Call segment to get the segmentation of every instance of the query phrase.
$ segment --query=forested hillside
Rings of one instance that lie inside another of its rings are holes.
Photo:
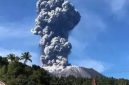
[[[30,66],[26,65],[27,61],[31,61],[31,54],[30,56],[29,52],[24,52],[26,53],[22,53],[21,57],[20,55],[19,57],[14,54],[10,54],[5,57],[0,56],[0,81],[1,81],[8,85],[94,85],[96,82],[96,85],[129,85],[129,81],[124,79],[105,78],[97,78],[89,79],[81,78],[77,78],[70,76],[66,78],[62,77],[60,78],[54,77],[50,75],[43,69],[36,65],[34,65]],[[23,60],[22,62],[20,61]]]

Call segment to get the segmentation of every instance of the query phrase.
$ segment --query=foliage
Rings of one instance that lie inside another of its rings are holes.
[[[20,62],[19,61],[20,58],[19,58],[13,54],[9,54],[9,55],[6,56],[8,57],[2,57],[1,55],[0,60],[0,80],[4,82],[8,85],[49,85],[49,80],[50,78],[47,72],[43,69],[36,65],[29,66],[24,63],[24,64]],[[27,54],[28,55],[24,55],[24,56],[28,57],[26,56],[30,56],[30,54],[26,52]],[[31,60],[30,57],[29,57],[25,60],[29,60],[27,59]],[[22,54],[21,58],[23,58],[23,56]]]
[[[11,54],[7,55],[7,57],[8,61],[12,63],[13,62],[19,62],[20,58],[18,57],[14,54]]]
[[[26,64],[28,60],[29,61],[32,62],[31,57],[32,57],[29,52],[24,52],[26,53],[22,53],[21,60],[24,60],[24,64]]]
[[[59,78],[52,76],[49,74],[43,69],[36,65],[29,66],[20,62],[16,60],[15,60],[17,56],[14,56],[13,54],[13,58],[11,62],[9,61],[8,63],[9,56],[5,57],[0,56],[0,80],[4,82],[8,85],[92,85],[93,79],[80,78],[76,78],[72,76],[66,77],[68,78],[63,77]],[[105,78],[95,78],[96,85],[129,85],[129,81],[124,79],[119,79],[109,78],[103,77]],[[12,54],[11,55],[12,57]]]

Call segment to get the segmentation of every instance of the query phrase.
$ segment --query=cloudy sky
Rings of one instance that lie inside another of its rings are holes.
[[[81,21],[71,33],[70,37],[69,38],[70,42],[73,44],[73,48],[71,53],[69,57],[69,62],[75,65],[84,66],[84,67],[93,68],[107,76],[111,77],[112,76],[118,78],[127,78],[129,79],[129,28],[129,0],[71,0],[71,2],[75,5],[76,9],[80,12],[81,16]],[[32,34],[31,34],[30,30],[35,26],[34,20],[36,17],[36,11],[35,6],[36,0],[0,0],[0,55],[4,56],[10,53],[14,53],[18,55],[19,55],[23,52],[28,51],[33,55],[32,59],[34,64],[40,64],[39,58],[40,50],[38,43],[39,37]]]

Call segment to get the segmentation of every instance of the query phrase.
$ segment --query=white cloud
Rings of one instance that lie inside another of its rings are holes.
[[[78,26],[73,30],[69,38],[70,42],[71,42],[73,47],[72,50],[72,54],[79,56],[84,56],[82,57],[86,56],[86,48],[91,45],[91,42],[96,42],[96,43],[98,42],[97,38],[98,40],[98,35],[102,32],[106,32],[107,25],[106,24],[100,16],[95,15],[95,14],[84,11],[81,13],[83,13],[82,15],[82,19]]]
[[[17,45],[22,45],[23,47],[28,46],[28,47],[31,46],[36,46],[37,45],[38,47],[38,43],[39,37],[36,36],[32,34],[30,30],[31,28],[28,26],[24,27],[26,26],[19,26],[19,28],[15,27],[14,25],[9,27],[10,26],[1,26],[0,24],[0,41],[2,41],[2,43],[1,42],[0,47],[3,42],[7,43],[5,44],[11,43],[12,45],[16,44],[14,45],[18,47]],[[3,45],[2,47],[4,47]]]
[[[129,1],[127,0],[109,0],[111,1],[107,0],[106,0],[111,10],[111,13],[116,16],[113,17],[118,20],[125,19],[128,17],[127,10],[128,12],[128,7],[127,6],[129,5]]]
[[[84,23],[82,24],[83,26],[84,27],[80,29],[83,29],[84,28],[85,29],[81,31],[85,31],[85,33],[88,37],[92,38],[97,36],[100,32],[104,32],[106,30],[107,26],[102,17],[97,15],[97,14],[92,13],[92,12],[85,11],[81,13],[83,14],[82,17],[81,23]]]
[[[101,32],[105,32],[107,27],[106,23],[103,21],[102,17],[95,14],[91,12],[89,12],[85,10],[83,10],[81,14],[82,16],[81,21],[77,27],[73,30],[71,35],[70,38],[70,42],[72,43],[73,47],[71,55],[70,60],[71,63],[77,65],[89,68],[93,68],[99,72],[101,72],[105,71],[106,67],[104,65],[101,61],[93,60],[94,59],[89,59],[89,57],[87,57],[87,47],[91,45],[91,42],[95,42],[97,43],[98,36]],[[75,56],[76,58],[76,59],[74,58]],[[91,56],[90,58],[92,58]]]
[[[125,7],[127,3],[127,0],[111,0],[110,3],[110,4],[112,11],[117,12],[124,10]]]
[[[9,50],[2,48],[0,48],[0,54],[1,56],[5,56],[11,53],[18,55],[20,55],[22,51],[18,50],[9,49],[11,50],[7,49]]]
[[[29,36],[30,36],[31,32],[29,30],[23,29],[19,29],[21,28],[16,29],[17,27],[16,28],[12,28],[1,26],[0,27],[0,39],[13,38],[23,38]]]
[[[106,32],[105,31],[107,27],[107,26],[102,17],[95,14],[91,12],[89,12],[85,10],[81,11],[81,20],[77,27],[73,30],[71,34],[70,39],[71,41],[71,38],[78,39],[76,40],[84,43],[85,41],[89,41],[96,40],[98,34],[102,32]]]
[[[75,53],[79,52],[77,53],[79,54],[84,51],[87,46],[88,46],[88,43],[86,42],[79,41],[79,40],[72,36],[70,36],[70,41],[72,44],[72,49],[73,51],[77,51],[78,52],[73,52]]]
[[[106,69],[102,62],[99,61],[95,61],[95,60],[87,60],[87,61],[83,61],[82,67],[83,65],[85,65],[85,67],[92,68],[98,71],[98,72],[104,72]],[[86,64],[86,65],[85,64]]]
[[[91,59],[84,59],[76,60],[76,59],[72,61],[72,64],[84,67],[88,68],[92,68],[96,70],[97,71],[102,73],[103,72],[107,69],[102,62]]]
[[[103,72],[107,69],[109,68],[107,67],[106,67],[103,65],[105,64],[100,61],[99,61],[92,59],[88,59],[93,57],[87,57],[87,52],[86,54],[88,43],[86,42],[81,42],[73,38],[71,38],[71,39],[73,46],[72,52],[70,56],[69,57],[70,63],[72,63],[74,65],[82,66],[88,68],[92,68],[98,71],[99,72]]]

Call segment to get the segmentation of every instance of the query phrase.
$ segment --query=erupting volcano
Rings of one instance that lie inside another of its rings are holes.
[[[39,43],[42,50],[41,51],[41,57],[42,67],[49,72],[57,76],[66,76],[73,75],[77,77],[92,77],[90,74],[92,71],[94,75],[92,76],[100,76],[100,74],[96,72],[92,69],[88,69],[76,66],[72,66],[68,61],[68,56],[72,48],[72,46],[68,39],[70,31],[72,31],[75,26],[79,23],[80,19],[81,18],[79,13],[74,7],[68,0],[38,0],[37,3],[36,8],[37,6],[37,11],[38,15],[35,21],[36,23],[35,27],[32,29],[32,33],[40,36],[40,41]],[[73,72],[71,71],[72,69],[73,71]]]

